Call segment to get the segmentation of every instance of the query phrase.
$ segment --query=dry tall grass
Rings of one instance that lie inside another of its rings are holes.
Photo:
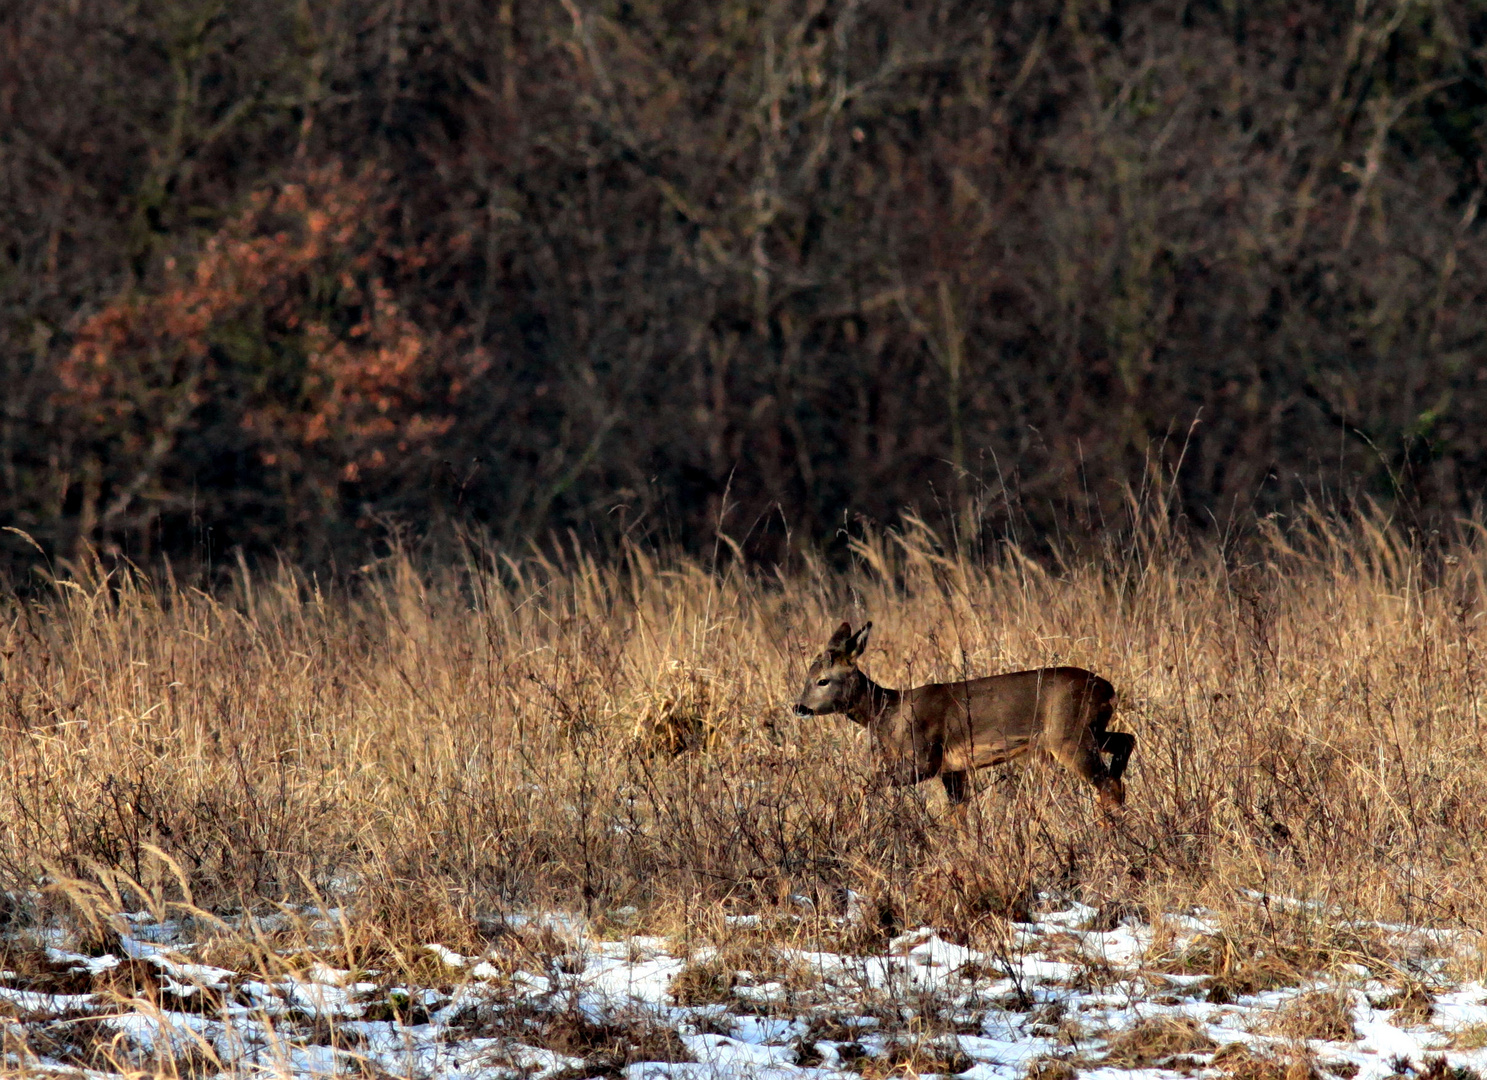
[[[431,575],[396,557],[367,572],[359,588],[328,594],[290,568],[239,577],[218,596],[133,574],[76,574],[45,601],[6,600],[0,660],[0,885],[22,897],[40,886],[62,916],[91,888],[102,906],[185,903],[218,914],[296,902],[350,905],[348,948],[410,955],[423,941],[472,942],[502,913],[532,905],[573,909],[610,924],[707,933],[722,910],[836,911],[847,887],[869,903],[868,937],[922,921],[984,943],[1041,889],[1101,904],[1108,917],[1204,904],[1226,914],[1225,936],[1204,963],[1237,979],[1247,969],[1233,942],[1271,940],[1277,955],[1314,969],[1323,957],[1369,960],[1369,936],[1345,920],[1364,916],[1478,930],[1487,927],[1487,886],[1477,849],[1487,818],[1479,625],[1487,598],[1487,548],[1476,529],[1448,551],[1417,546],[1374,520],[1339,527],[1319,517],[1284,534],[1274,529],[1245,562],[1191,549],[1153,529],[1126,554],[1048,569],[1012,549],[983,562],[949,556],[926,528],[859,543],[852,574],[813,568],[770,576],[630,551],[623,561],[504,559],[473,551],[464,565]],[[1105,673],[1120,690],[1118,725],[1138,735],[1125,818],[1102,829],[1086,788],[1046,766],[990,772],[968,821],[945,818],[938,788],[869,793],[863,738],[843,720],[788,715],[804,665],[837,620],[871,616],[876,629],[864,667],[889,686],[1067,662]],[[1246,889],[1318,904],[1256,902]]]

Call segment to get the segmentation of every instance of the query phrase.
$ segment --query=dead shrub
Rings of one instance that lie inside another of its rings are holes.
[[[43,945],[12,940],[0,947],[0,985],[42,994],[77,995],[95,995],[106,1001],[145,1001],[163,1009],[207,1015],[218,1015],[223,1006],[222,993],[205,986],[177,988],[176,980],[166,976],[160,967],[145,960],[125,957],[111,966],[91,968],[80,961],[51,957]]]
[[[506,1038],[529,1045],[537,1045],[571,1057],[582,1058],[582,1066],[552,1074],[567,1080],[599,1076],[621,1076],[629,1065],[644,1062],[695,1062],[677,1032],[651,1011],[639,1007],[607,1014],[603,1019],[594,1019],[573,1003],[572,1007],[546,1009],[523,1002],[499,1001],[469,1009],[454,1022],[466,1036]]]
[[[690,960],[673,979],[670,990],[674,1000],[680,1005],[720,1004],[735,1001],[741,988],[755,988],[777,983],[789,1001],[817,987],[821,982],[819,974],[781,949],[755,942],[727,945]]]
[[[1140,1019],[1133,1025],[1116,1033],[1109,1041],[1103,1064],[1119,1068],[1138,1068],[1148,1066],[1180,1055],[1213,1051],[1217,1045],[1196,1022],[1190,1019],[1163,1016]]]
[[[1242,1042],[1233,1042],[1223,1046],[1214,1052],[1211,1063],[1227,1080],[1318,1080],[1316,1071],[1307,1058],[1293,1055],[1283,1058],[1257,1052]]]
[[[940,1037],[929,1039],[895,1039],[888,1042],[881,1056],[855,1055],[850,1061],[843,1055],[846,1066],[868,1080],[885,1080],[889,1077],[915,1077],[923,1074],[956,1075],[969,1069],[976,1063],[964,1053],[953,1038]]]
[[[1392,1010],[1392,1018],[1394,1022],[1403,1026],[1419,1026],[1428,1024],[1434,1012],[1434,999],[1422,984],[1412,980],[1407,982],[1397,991],[1378,1002],[1376,1007]]]
[[[846,955],[874,955],[880,953],[892,939],[902,932],[907,922],[904,903],[878,889],[858,895],[850,917],[845,919],[833,932],[820,938],[820,947]]]
[[[1482,1080],[1482,1075],[1476,1070],[1464,1065],[1451,1065],[1444,1055],[1426,1056],[1421,1068],[1415,1073],[1417,1080]]]
[[[1475,1023],[1452,1029],[1448,1032],[1451,1048],[1458,1050],[1476,1050],[1487,1047],[1487,1024]]]
[[[1198,936],[1175,955],[1154,961],[1151,966],[1157,971],[1179,974],[1206,974],[1212,976],[1205,985],[1211,1002],[1222,1003],[1243,996],[1297,984],[1306,977],[1305,964],[1301,957],[1284,955],[1276,951],[1253,951],[1243,948],[1228,934]]]
[[[1053,1001],[1034,1009],[1029,1018],[1028,1033],[1071,1046],[1076,1046],[1087,1037],[1088,1031],[1075,1014],[1071,1015],[1062,1001]]]
[[[430,1023],[431,1008],[420,997],[410,994],[405,988],[397,987],[377,994],[363,1003],[362,1020],[376,1022],[390,1022],[410,1026]]]
[[[55,960],[50,957],[45,946],[39,943],[11,940],[0,946],[0,982],[11,988],[50,994],[90,994],[98,989],[98,977],[84,965],[66,960]]]
[[[1276,909],[1259,904],[1243,905],[1227,911],[1223,930],[1197,935],[1173,951],[1147,959],[1149,967],[1161,972],[1211,976],[1205,984],[1210,1002],[1222,1003],[1264,991],[1302,985],[1313,978],[1336,970],[1343,963],[1360,964],[1380,971],[1389,969],[1389,944],[1376,933],[1319,919],[1310,907]]]
[[[461,907],[456,895],[411,868],[400,874],[396,866],[383,866],[383,873],[367,876],[360,885],[345,924],[349,933],[332,935],[325,943],[333,947],[345,945],[370,953],[390,952],[401,957],[404,964],[417,963],[437,969],[437,960],[423,948],[427,943],[438,942],[460,953],[479,952],[484,941],[473,918]],[[300,929],[302,940],[316,945],[314,921]]]
[[[802,1068],[811,1068],[819,1066],[824,1062],[825,1057],[816,1042],[810,1041],[802,1037],[793,1041],[790,1045],[794,1058],[794,1064]]]
[[[1078,1074],[1077,1070],[1069,1060],[1064,1058],[1041,1055],[1029,1062],[1025,1072],[1025,1080],[1075,1080]]]
[[[27,1027],[23,1038],[5,1040],[5,1048],[24,1064],[28,1057],[45,1059],[52,1067],[37,1072],[50,1072],[58,1065],[110,1074],[167,1076],[180,1078],[220,1076],[223,1064],[203,1046],[191,1046],[173,1052],[162,1045],[148,1046],[138,1045],[103,1017],[81,1014],[52,1017]],[[21,1075],[29,1074],[23,1065]]]
[[[1032,920],[1036,891],[1033,870],[1024,860],[988,855],[975,835],[960,834],[942,841],[942,853],[914,880],[910,902],[924,921],[963,937],[984,933],[988,924],[1004,926],[1007,922],[1028,922]]]
[[[810,1017],[805,1032],[801,1035],[802,1040],[811,1043],[821,1042],[842,1043],[851,1043],[860,1038],[864,1029],[860,1023],[853,1023],[835,1012],[822,1012]]]
[[[728,1003],[732,1001],[734,988],[738,985],[738,971],[720,955],[714,955],[702,960],[691,959],[671,981],[670,992],[677,1004],[687,1006]]]
[[[641,694],[633,707],[637,715],[631,733],[636,742],[644,751],[673,757],[686,752],[712,749],[720,731],[720,715],[714,704],[709,674],[688,668],[673,660],[666,667],[656,685]]]
[[[1312,1039],[1333,1042],[1352,1042],[1358,1038],[1353,1018],[1353,999],[1348,991],[1333,989],[1323,989],[1300,994],[1284,1004],[1275,1013],[1269,1026],[1272,1033],[1288,1038],[1301,1040]]]
[[[513,927],[506,932],[488,936],[492,943],[486,952],[487,962],[507,973],[523,970],[546,974],[558,973],[571,974],[582,971],[586,964],[586,958],[573,938],[557,931],[546,923]]]

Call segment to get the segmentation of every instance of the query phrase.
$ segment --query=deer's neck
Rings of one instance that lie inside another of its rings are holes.
[[[857,689],[853,696],[853,704],[846,712],[849,719],[862,726],[870,726],[887,714],[897,709],[901,699],[900,691],[880,686],[859,670],[856,674]]]

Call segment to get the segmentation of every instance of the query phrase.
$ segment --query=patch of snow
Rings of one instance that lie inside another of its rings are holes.
[[[86,1012],[95,1010],[94,996],[90,994],[77,995],[53,994],[0,987],[0,1001],[9,1003],[20,1013],[39,1018],[53,1017],[74,1012]]]
[[[157,969],[163,986],[202,1010],[210,987],[225,998],[218,1014],[178,1013],[92,995],[55,995],[23,988],[20,975],[6,974],[0,990],[8,1034],[68,1016],[95,1015],[139,1051],[177,1054],[209,1048],[229,1071],[306,1078],[374,1068],[392,1075],[497,1080],[538,1080],[557,1072],[579,1075],[585,1059],[529,1044],[519,1023],[495,1039],[482,1020],[511,1008],[574,1009],[596,1024],[659,1024],[672,1030],[696,1061],[683,1063],[638,1062],[624,1069],[630,1080],[850,1078],[844,1046],[882,1056],[929,1000],[961,1034],[953,1042],[973,1063],[964,1080],[1021,1080],[1033,1058],[1079,1053],[1092,1080],[1172,1080],[1161,1068],[1122,1070],[1098,1064],[1108,1034],[1152,1017],[1189,1018],[1218,1043],[1240,1042],[1260,1053],[1285,1053],[1285,1041],[1268,1033],[1265,1014],[1324,982],[1251,994],[1223,1006],[1199,998],[1206,976],[1162,973],[1145,967],[1154,931],[1129,916],[1109,930],[1096,930],[1098,911],[1084,904],[1035,913],[992,953],[957,945],[929,926],[901,934],[876,956],[780,948],[777,955],[812,971],[820,981],[802,988],[740,975],[725,1004],[684,1007],[673,1002],[669,987],[688,961],[664,938],[636,935],[616,941],[598,941],[579,917],[545,915],[507,916],[506,925],[548,927],[567,944],[561,967],[507,974],[508,952],[469,958],[436,943],[426,946],[459,981],[450,994],[419,986],[391,989],[393,997],[428,1009],[426,1024],[364,1019],[372,983],[352,981],[352,973],[315,960],[298,973],[267,982],[226,969],[184,961],[177,927],[131,914],[114,956],[89,957],[65,950],[61,934],[27,930],[28,939],[46,943],[51,963],[98,975],[133,957]],[[1320,1059],[1357,1065],[1357,1080],[1385,1080],[1397,1059],[1445,1053],[1450,1064],[1487,1070],[1487,1050],[1450,1050],[1451,1032],[1487,1023],[1487,986],[1433,979],[1434,1022],[1414,1025],[1370,1003],[1393,991],[1356,964],[1333,975],[1352,994],[1358,1041],[1309,1044]],[[1452,950],[1476,939],[1431,936],[1415,928],[1391,928],[1416,970],[1442,972]],[[1162,916],[1163,941],[1181,943],[1217,930],[1210,913],[1198,910]],[[313,1022],[315,1031],[342,1035],[347,1050],[322,1045],[303,1030]],[[304,910],[292,916],[326,923],[342,919],[341,911]],[[1060,1016],[1073,1023],[1074,1048],[1055,1039]],[[722,955],[714,948],[697,948],[690,959],[706,963]],[[799,1066],[803,1041],[819,1066]],[[759,925],[758,916],[733,916],[731,925]],[[834,1036],[820,1038],[817,1017],[827,1019]],[[1096,969],[1100,990],[1087,989]]]
[[[88,956],[53,947],[47,947],[44,954],[52,964],[69,964],[74,971],[85,971],[91,975],[97,975],[119,966],[121,962],[119,958],[110,954],[99,956]]]
[[[466,967],[469,963],[469,958],[455,952],[440,944],[431,943],[424,946],[427,950],[437,956],[442,963],[449,967],[458,969]]]
[[[671,980],[685,967],[684,961],[668,957],[633,962],[612,957],[598,956],[591,961],[580,977],[582,984],[596,993],[616,1001],[627,999],[643,1002],[660,1003],[668,1001]]]

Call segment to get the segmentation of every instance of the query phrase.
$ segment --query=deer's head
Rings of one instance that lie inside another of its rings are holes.
[[[825,650],[814,661],[808,671],[806,682],[795,707],[795,715],[803,717],[848,711],[863,692],[866,682],[855,664],[865,649],[868,633],[872,625],[869,620],[854,635],[848,622],[843,622],[832,636]]]

